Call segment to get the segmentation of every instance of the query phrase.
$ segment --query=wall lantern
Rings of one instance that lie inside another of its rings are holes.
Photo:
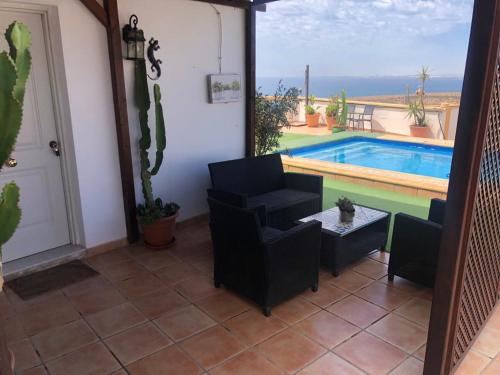
[[[127,45],[127,54],[126,59],[131,60],[144,60],[144,48],[145,40],[143,30],[137,28],[138,21],[138,17],[136,15],[132,15],[129,20],[129,24],[125,25],[123,29],[123,39]]]

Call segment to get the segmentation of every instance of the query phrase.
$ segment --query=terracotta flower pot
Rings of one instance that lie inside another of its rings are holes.
[[[306,115],[306,123],[308,127],[318,127],[319,125],[320,113],[316,113],[311,115],[307,114]]]
[[[428,126],[422,126],[410,125],[410,133],[412,137],[427,138],[430,136],[430,130]]]
[[[162,250],[167,248],[173,245],[175,241],[174,235],[175,229],[176,219],[179,213],[175,213],[177,214],[171,216],[159,219],[150,224],[146,225],[142,225],[144,240],[146,246],[151,249],[158,250]]]
[[[327,128],[330,130],[332,130],[337,124],[337,122],[335,117],[327,116],[326,117]]]

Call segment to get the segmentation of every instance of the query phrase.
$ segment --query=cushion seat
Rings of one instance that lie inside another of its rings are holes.
[[[277,237],[283,233],[285,233],[284,232],[278,229],[270,227],[262,227],[261,230],[262,228],[261,234],[262,232],[262,237],[265,243],[266,242],[272,240],[272,239]]]
[[[320,194],[290,189],[281,189],[262,194],[253,196],[248,198],[248,208],[255,208],[262,205],[266,207],[267,211],[271,213],[291,206],[320,198]]]

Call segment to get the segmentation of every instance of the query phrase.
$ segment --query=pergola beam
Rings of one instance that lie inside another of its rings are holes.
[[[82,4],[92,13],[93,13],[96,18],[106,27],[108,26],[108,17],[106,12],[104,8],[95,0],[81,0]]]

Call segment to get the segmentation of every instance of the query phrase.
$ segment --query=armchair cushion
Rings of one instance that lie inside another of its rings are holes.
[[[444,221],[445,209],[446,202],[445,200],[437,199],[432,199],[431,202],[428,219],[433,222],[443,225]]]
[[[285,173],[285,183],[287,188],[290,189],[308,192],[322,194],[323,186],[323,176],[299,173],[292,173],[288,172],[290,173]]]
[[[318,198],[318,194],[296,190],[288,189],[282,189],[265,193],[248,198],[248,207],[251,208],[261,205],[265,206],[268,212],[272,212],[294,205],[316,199]]]

